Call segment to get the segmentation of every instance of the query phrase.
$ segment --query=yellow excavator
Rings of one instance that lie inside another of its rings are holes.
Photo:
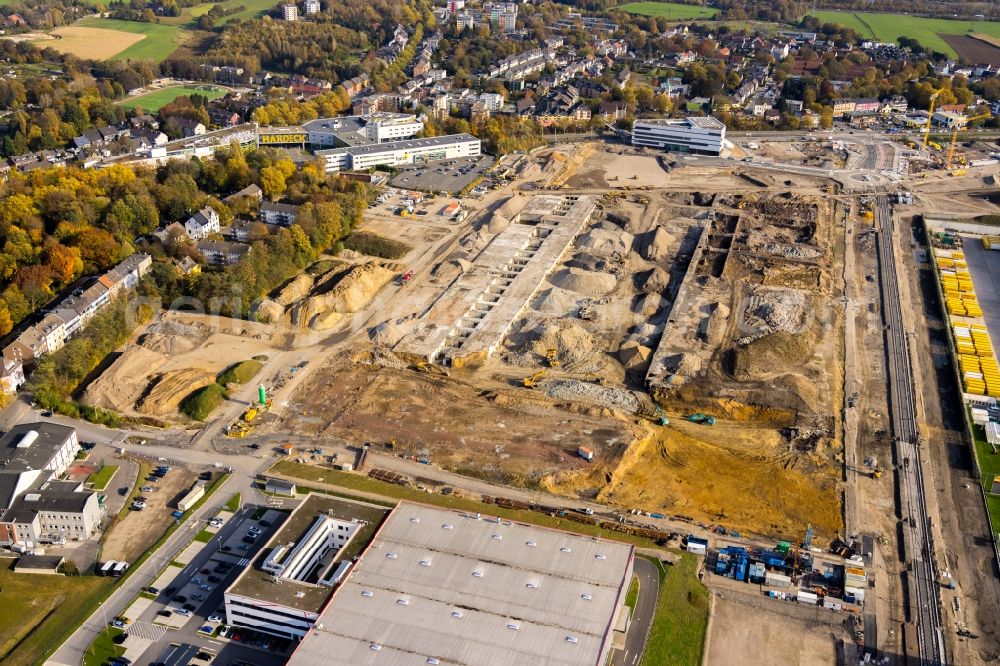
[[[418,371],[430,374],[436,374],[444,376],[448,376],[448,371],[444,368],[435,364],[429,363],[424,360],[420,360],[416,363],[415,367]]]
[[[546,357],[549,367],[554,368],[560,367],[560,362],[558,358],[558,353],[557,349],[553,348],[549,348],[546,352]]]
[[[532,375],[523,378],[522,382],[524,387],[529,388],[535,388],[537,384],[546,374],[546,370],[540,370]]]

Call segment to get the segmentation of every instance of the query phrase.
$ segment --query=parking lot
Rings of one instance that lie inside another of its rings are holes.
[[[200,526],[208,540],[196,539],[171,562],[166,562],[142,594],[124,614],[128,621],[122,627],[129,635],[123,644],[135,666],[150,666],[189,660],[201,653],[211,657],[206,663],[228,663],[238,658],[258,665],[284,663],[279,655],[291,649],[290,643],[250,632],[229,632],[225,624],[224,592],[236,577],[252,560],[288,515],[278,510],[246,507],[235,513],[222,511],[211,521]]]
[[[490,156],[483,155],[476,157],[462,158],[428,163],[405,168],[391,180],[391,185],[395,187],[437,193],[442,192],[454,194],[460,192],[491,168],[495,160]]]

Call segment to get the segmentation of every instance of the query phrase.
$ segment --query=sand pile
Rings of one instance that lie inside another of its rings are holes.
[[[603,258],[622,257],[631,249],[634,239],[631,234],[618,230],[611,230],[600,228],[594,228],[578,238],[577,245],[581,250],[586,250],[592,255]]]
[[[586,295],[600,295],[607,294],[615,288],[616,280],[613,275],[576,268],[567,268],[557,272],[550,277],[550,282],[558,287]]]
[[[729,308],[725,305],[720,303],[716,303],[709,317],[705,330],[705,338],[708,343],[714,346],[718,345],[721,341],[725,333],[727,326],[727,321],[730,313]]]
[[[657,226],[650,236],[648,243],[645,246],[642,253],[644,258],[650,261],[657,261],[666,257],[673,239],[661,226]]]
[[[625,343],[619,348],[618,355],[619,360],[626,369],[632,369],[643,365],[648,362],[652,352],[650,348],[634,341],[630,341]]]
[[[136,406],[137,411],[143,414],[160,417],[167,417],[176,415],[182,400],[191,393],[214,382],[215,375],[205,370],[196,368],[190,368],[163,373],[152,381],[144,396],[139,399]]]
[[[273,300],[267,299],[262,299],[251,308],[251,313],[257,321],[269,323],[276,323],[283,317],[285,309],[284,306]]]
[[[288,283],[277,295],[274,300],[277,303],[282,306],[288,306],[299,300],[307,295],[314,285],[314,281],[313,277],[304,273],[297,276]]]
[[[657,266],[649,273],[641,284],[640,291],[646,294],[661,294],[666,292],[670,284],[670,275],[662,268]]]
[[[510,218],[500,215],[493,215],[486,227],[488,234],[495,235],[506,229],[511,223]]]
[[[516,217],[524,208],[528,202],[528,198],[517,193],[510,197],[496,210],[495,215],[504,217],[510,220]]]
[[[480,231],[476,231],[465,235],[460,239],[459,244],[471,253],[477,254],[489,243],[489,238]]]
[[[137,341],[140,345],[151,351],[161,353],[167,355],[178,355],[191,351],[197,346],[195,341],[187,338],[152,332],[144,335]]]
[[[566,314],[574,310],[577,306],[580,297],[572,292],[555,287],[552,287],[541,291],[537,294],[532,305],[533,309],[547,314],[562,315]]]
[[[653,293],[642,297],[635,307],[635,312],[648,319],[652,317],[658,313],[667,305],[667,301],[657,293]]]
[[[567,266],[574,268],[578,268],[587,271],[598,271],[604,264],[603,260],[587,252],[578,252],[567,262]]]
[[[368,306],[379,291],[394,278],[395,272],[375,263],[368,263],[353,267],[328,293],[304,299],[293,312],[293,321],[296,325],[317,330],[325,330],[334,326],[342,319],[343,315],[357,312]]]
[[[532,317],[527,320],[519,332],[511,336],[511,342],[520,349],[528,349],[539,357],[545,358],[548,349],[555,349],[562,365],[570,364],[585,358],[594,348],[594,341],[589,333],[569,320],[545,317]]]
[[[465,253],[458,253],[450,258],[440,263],[433,269],[431,274],[434,279],[445,282],[450,282],[471,268],[472,262],[465,258]]]
[[[396,319],[384,322],[370,329],[369,336],[373,343],[380,346],[391,347],[397,344],[402,338],[410,333],[415,329],[417,322],[416,318],[406,317]]]
[[[746,380],[762,379],[775,376],[799,367],[806,363],[812,354],[813,346],[810,336],[780,331],[755,340],[747,345],[737,347],[733,355],[733,374],[737,379]]]
[[[146,388],[148,373],[155,372],[169,360],[168,355],[157,351],[153,351],[141,345],[128,349],[92,383],[87,388],[82,399],[83,403],[102,408],[118,410],[131,407],[140,393]]]

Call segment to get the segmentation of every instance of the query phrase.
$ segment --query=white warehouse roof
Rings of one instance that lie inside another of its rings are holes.
[[[429,663],[507,666],[511,664],[594,665],[606,654],[615,614],[622,601],[631,575],[633,552],[631,545],[464,513],[404,502],[394,510],[356,566],[288,662],[292,666],[351,664],[421,665]]]

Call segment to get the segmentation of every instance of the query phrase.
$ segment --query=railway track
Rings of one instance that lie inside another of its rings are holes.
[[[898,290],[898,276],[892,244],[893,224],[888,196],[879,195],[875,209],[880,282],[892,428],[897,455],[897,476],[900,486],[901,508],[910,593],[909,620],[916,625],[921,664],[937,665],[946,663],[933,543],[929,516],[927,510],[919,448],[920,442],[913,377]]]

